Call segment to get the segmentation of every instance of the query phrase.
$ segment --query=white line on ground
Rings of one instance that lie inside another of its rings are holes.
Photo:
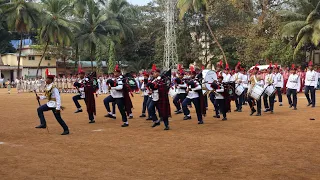
[[[104,130],[102,129],[99,129],[95,130],[92,131],[96,132],[100,132]]]

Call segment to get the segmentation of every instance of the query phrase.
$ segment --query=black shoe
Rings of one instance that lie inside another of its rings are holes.
[[[69,134],[69,130],[65,130],[61,135],[68,135]]]
[[[240,109],[236,112],[242,112],[242,110]]]
[[[239,109],[235,109],[234,112],[238,112]]]
[[[216,116],[212,116],[215,118],[220,118],[220,115]]]
[[[256,116],[261,116],[261,113],[257,113]]]
[[[169,126],[167,126],[163,129],[166,130],[170,130]]]
[[[180,109],[180,111],[175,112],[175,114],[182,114],[183,113]]]
[[[279,106],[283,106],[283,104],[279,104]]]
[[[44,129],[46,128],[46,125],[42,124],[40,124],[40,125],[35,127],[35,128]]]
[[[198,124],[204,124],[204,122],[203,121],[199,121]]]
[[[289,107],[290,108],[294,107],[293,106],[292,103]]]
[[[185,120],[190,120],[191,118],[191,116],[186,116],[182,119]]]
[[[120,126],[122,127],[128,127],[130,125],[125,123],[122,125]]]
[[[316,106],[314,105],[310,106],[313,108]]]
[[[153,119],[152,118],[150,117],[145,120],[149,121]]]
[[[263,111],[266,112],[270,111],[270,109],[266,109],[266,110]]]
[[[128,120],[129,119],[133,119],[133,116],[129,116]]]
[[[311,106],[313,104],[309,102],[307,106]]]
[[[225,116],[222,120],[222,121],[226,121],[227,119]]]
[[[95,123],[95,120],[90,120],[89,122],[90,124]]]
[[[272,110],[271,113],[272,114],[275,112]]]
[[[160,122],[156,123],[156,121],[151,127],[153,128],[160,125]]]
[[[144,114],[143,113],[142,115],[138,117],[142,118],[147,116]]]
[[[297,110],[297,108],[295,106],[293,110]]]
[[[251,109],[251,113],[250,116],[252,116],[256,111],[254,108],[252,111]]]
[[[79,113],[84,111],[81,109],[79,110],[79,109],[73,113]]]
[[[109,118],[116,119],[116,117],[110,114],[106,114],[108,115],[105,115],[105,117]]]

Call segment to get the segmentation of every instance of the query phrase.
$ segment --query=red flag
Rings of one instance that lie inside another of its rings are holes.
[[[46,78],[49,74],[49,72],[48,67],[45,71]]]

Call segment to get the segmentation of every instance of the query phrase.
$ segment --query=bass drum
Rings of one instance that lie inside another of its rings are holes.
[[[203,84],[207,90],[211,91],[214,89],[211,86],[211,85],[213,82],[218,80],[217,77],[217,75],[215,71],[211,70],[204,70],[202,71],[203,79]]]

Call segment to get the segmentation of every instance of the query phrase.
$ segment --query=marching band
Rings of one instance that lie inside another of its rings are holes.
[[[46,128],[46,123],[43,115],[43,111],[52,110],[55,114],[57,120],[64,129],[63,135],[69,134],[68,128],[65,124],[60,115],[60,108],[61,104],[59,92],[59,87],[67,87],[66,93],[74,92],[70,87],[70,83],[72,83],[78,94],[72,98],[77,109],[74,113],[80,113],[83,111],[78,101],[83,99],[87,107],[87,111],[89,118],[89,123],[95,123],[96,108],[95,95],[99,92],[110,92],[110,95],[103,100],[103,102],[108,113],[105,117],[115,119],[115,106],[117,106],[123,121],[122,127],[128,127],[130,122],[127,120],[132,118],[132,111],[133,107],[130,95],[133,96],[133,88],[139,87],[142,93],[143,101],[141,118],[145,118],[153,121],[153,128],[159,126],[162,120],[165,126],[164,130],[169,130],[169,117],[171,117],[171,112],[169,98],[170,95],[175,108],[175,115],[184,114],[183,120],[191,120],[191,114],[189,109],[191,103],[193,104],[197,115],[198,124],[204,124],[204,118],[206,115],[208,94],[215,109],[214,119],[222,117],[223,122],[227,120],[227,113],[231,112],[230,101],[235,101],[236,107],[235,112],[242,112],[242,106],[248,103],[251,110],[250,115],[256,114],[256,116],[262,116],[262,99],[264,106],[264,112],[274,113],[274,106],[277,94],[280,107],[282,104],[282,90],[286,87],[286,94],[289,103],[289,107],[297,111],[297,94],[301,88],[301,77],[297,72],[297,68],[293,64],[290,70],[287,80],[280,70],[279,66],[270,64],[265,73],[263,75],[257,65],[246,73],[239,62],[236,66],[234,72],[230,72],[228,63],[222,73],[223,64],[220,62],[217,66],[217,71],[207,70],[203,69],[199,71],[191,67],[189,72],[178,66],[177,76],[171,75],[171,70],[163,72],[154,65],[150,72],[145,71],[141,74],[142,76],[134,86],[130,80],[133,75],[122,75],[119,66],[116,66],[112,77],[106,80],[97,77],[95,73],[91,73],[86,76],[84,72],[80,70],[78,79],[71,77],[59,79],[54,83],[51,75],[47,77],[46,84],[43,90],[50,102],[54,102],[54,106],[38,107],[38,113],[41,124],[36,128]],[[316,100],[315,91],[317,87],[318,73],[313,70],[313,65],[310,61],[304,80],[305,86],[305,95],[308,101],[308,106],[315,107]],[[102,89],[103,85],[107,87],[107,91]],[[113,107],[112,112],[110,106],[110,102]],[[39,95],[36,99],[40,99]]]

